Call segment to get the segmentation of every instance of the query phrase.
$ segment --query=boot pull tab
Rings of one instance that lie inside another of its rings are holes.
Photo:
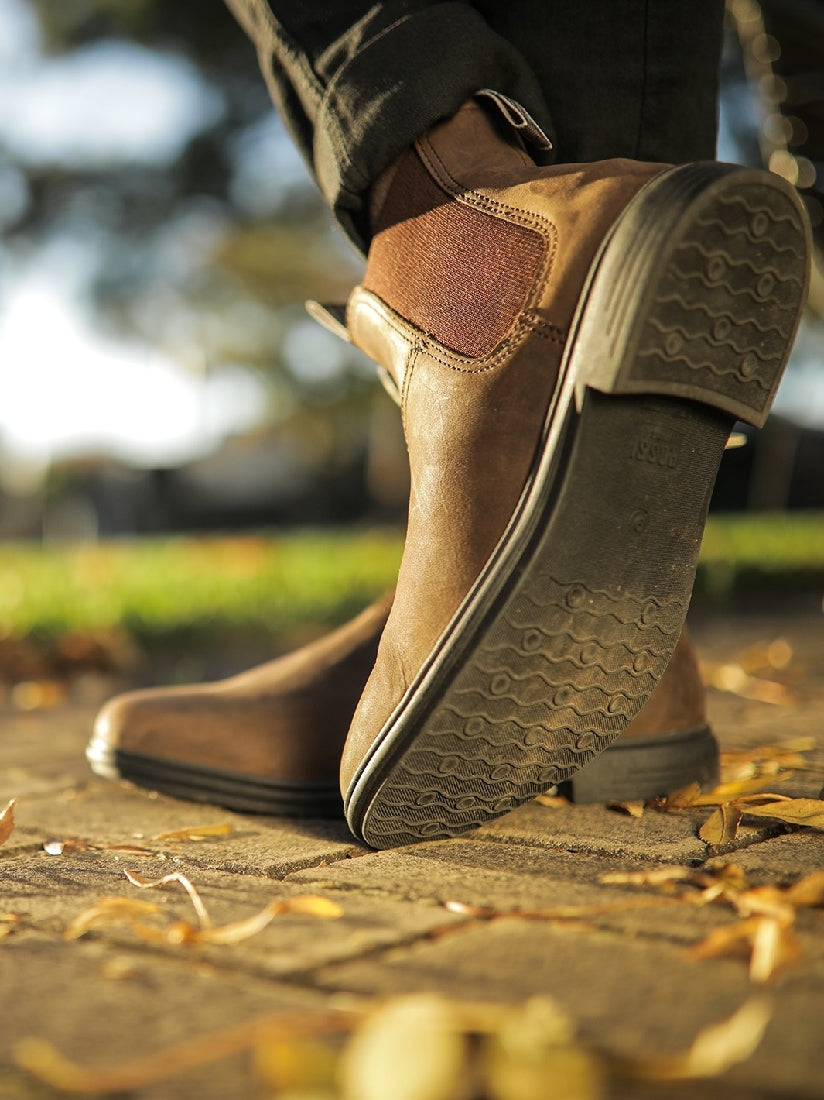
[[[322,304],[315,300],[307,300],[304,305],[309,316],[333,334],[348,343],[352,343],[346,324],[346,305]]]
[[[307,300],[304,305],[308,315],[336,336],[348,343],[352,343],[346,323],[346,305],[321,304],[315,300]],[[379,380],[390,397],[397,405],[401,406],[401,395],[398,386],[388,370],[378,363],[377,370]]]
[[[475,93],[477,98],[483,97],[493,102],[510,125],[526,145],[542,151],[547,152],[553,149],[552,141],[525,107],[510,97],[493,89],[485,88]]]

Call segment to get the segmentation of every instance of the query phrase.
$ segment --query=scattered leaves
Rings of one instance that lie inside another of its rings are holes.
[[[720,757],[720,769],[723,782],[731,782],[760,777],[775,776],[781,772],[805,770],[810,766],[804,755],[816,749],[815,739],[811,737],[801,737],[783,741],[779,744],[758,746],[748,749],[732,749],[722,750]]]
[[[108,1068],[83,1067],[65,1058],[48,1043],[35,1037],[23,1040],[14,1047],[14,1062],[39,1080],[63,1092],[96,1095],[133,1092],[245,1050],[253,1050],[258,1077],[278,1095],[320,1095],[341,1100],[441,1100],[483,1093],[497,1100],[529,1100],[546,1094],[548,1082],[556,1100],[596,1100],[603,1095],[606,1078],[619,1076],[645,1080],[682,1080],[717,1076],[750,1056],[761,1040],[770,1012],[764,1000],[751,999],[728,1019],[701,1030],[684,1054],[627,1058],[589,1050],[576,1039],[572,1021],[550,997],[534,997],[517,1006],[456,1001],[437,994],[417,994],[322,1012],[302,1012],[260,1017],[170,1046],[153,1054]],[[355,1030],[339,1058],[320,1040]]]
[[[5,843],[9,838],[14,828],[14,807],[16,803],[16,799],[10,799],[5,807],[0,814],[0,844]]]
[[[126,1093],[145,1088],[188,1070],[207,1065],[276,1039],[292,1041],[302,1037],[341,1033],[351,1029],[351,1014],[339,1011],[322,1013],[308,1012],[260,1017],[235,1026],[183,1041],[146,1056],[112,1067],[98,1069],[79,1065],[66,1058],[45,1040],[29,1037],[16,1044],[13,1055],[16,1064],[44,1083],[68,1093],[95,1095]]]
[[[694,958],[705,959],[742,954],[749,957],[749,971],[751,980],[760,983],[768,981],[778,970],[799,960],[801,956],[801,950],[791,923],[774,917],[757,916],[716,929],[697,945],[690,949],[689,954]]]
[[[751,980],[764,983],[778,970],[801,959],[801,949],[793,927],[798,908],[824,907],[824,871],[815,871],[789,886],[765,885],[752,888],[743,869],[731,862],[706,868],[664,867],[646,871],[601,875],[598,880],[605,883],[641,886],[659,886],[672,892],[678,884],[690,892],[678,894],[679,901],[697,900],[699,904],[721,901],[730,905],[741,919],[713,931],[703,940],[688,951],[692,957],[702,959],[738,954],[749,959]]]
[[[220,824],[191,826],[161,833],[153,836],[150,840],[158,842],[166,841],[170,842],[189,841],[197,842],[214,838],[230,835],[233,830],[232,822],[224,822]]]

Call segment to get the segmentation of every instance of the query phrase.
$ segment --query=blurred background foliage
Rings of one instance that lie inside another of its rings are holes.
[[[0,318],[0,536],[71,537],[403,518],[408,478],[397,416],[364,358],[307,319],[303,299],[341,302],[358,279],[362,263],[332,224],[303,163],[272,109],[251,45],[220,0],[0,0],[0,216],[3,280]],[[800,186],[820,241],[824,229],[824,6],[819,0],[728,0],[728,38],[723,65],[722,158],[765,163]],[[824,294],[820,272],[794,362],[768,430],[725,460],[713,507],[720,510],[824,508]]]

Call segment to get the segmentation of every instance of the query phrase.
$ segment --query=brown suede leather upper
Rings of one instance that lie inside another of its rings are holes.
[[[587,271],[605,235],[628,202],[663,166],[620,161],[537,169],[514,142],[504,139],[479,105],[471,103],[416,144],[416,153],[445,196],[501,223],[531,230],[543,239],[542,260],[521,305],[499,343],[480,359],[462,355],[434,340],[427,331],[458,323],[439,317],[436,325],[412,324],[400,314],[403,291],[392,297],[391,286],[402,286],[414,225],[404,225],[401,239],[390,224],[377,233],[371,249],[364,284],[351,294],[346,315],[352,341],[390,373],[401,400],[412,478],[408,531],[395,600],[379,649],[377,661],[354,718],[341,765],[341,788],[345,795],[356,768],[416,676],[487,561],[510,520],[524,486],[556,383],[565,341]],[[497,274],[484,249],[484,277],[493,287]],[[450,240],[439,241],[443,264],[449,264]],[[404,170],[401,163],[390,186],[388,206]],[[482,329],[486,323],[481,302],[475,323]],[[385,301],[365,287],[384,287]],[[370,269],[375,262],[381,270],[374,280]]]
[[[137,691],[117,696],[102,709],[96,721],[95,736],[112,748],[158,758],[288,782],[336,783],[340,754],[353,711],[376,656],[377,644],[391,604],[391,595],[377,602],[345,626],[290,654],[216,684]]]

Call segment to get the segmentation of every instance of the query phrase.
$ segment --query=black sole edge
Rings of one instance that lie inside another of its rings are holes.
[[[212,804],[238,813],[309,818],[339,819],[343,818],[343,804],[338,788],[331,785],[286,783],[253,776],[116,750],[103,761],[90,760],[95,771],[107,777],[116,777],[144,788],[187,801]]]

